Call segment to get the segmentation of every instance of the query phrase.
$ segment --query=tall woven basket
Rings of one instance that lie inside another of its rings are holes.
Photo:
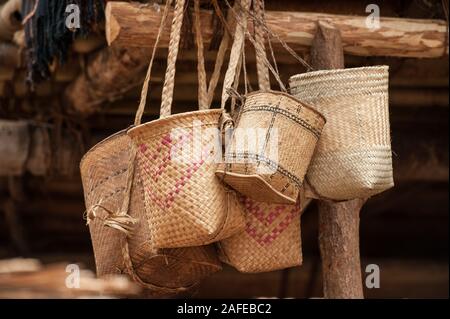
[[[80,165],[90,230],[94,251],[98,276],[126,273],[145,288],[151,296],[164,296],[176,294],[194,285],[206,276],[221,269],[220,263],[212,246],[157,250],[152,243],[151,235],[147,220],[149,211],[144,208],[143,191],[142,185],[137,177],[132,179],[132,188],[128,189],[129,173],[131,168],[130,163],[134,158],[131,139],[127,136],[125,131],[121,131],[107,138],[92,148],[83,158]],[[119,213],[128,197],[130,202],[127,216]],[[127,228],[126,219],[132,220],[136,223],[133,228]]]
[[[301,218],[301,213],[310,201],[303,196],[299,199],[295,205],[277,204],[272,204],[254,201],[247,197],[241,196],[240,200],[245,209],[247,226],[245,230],[241,233],[226,239],[218,243],[220,253],[219,255],[222,261],[234,267],[239,271],[245,273],[255,273],[272,271],[302,265],[301,230],[300,224]]]
[[[235,193],[226,189],[216,177],[215,172],[221,155],[220,134],[220,126],[225,115],[224,110],[204,109],[183,114],[171,115],[174,85],[175,67],[178,52],[183,14],[184,0],[177,0],[173,18],[166,75],[162,95],[160,119],[140,125],[145,103],[143,98],[136,116],[135,126],[127,132],[137,147],[137,169],[144,188],[146,207],[149,211],[148,220],[151,229],[152,243],[159,248],[170,248],[205,245],[228,237],[238,232],[246,225]],[[147,96],[145,90],[143,96]]]
[[[220,165],[216,173],[226,183],[241,193],[254,200],[274,203],[295,204],[308,167],[326,119],[313,108],[306,104],[285,93],[273,91],[263,92],[259,91],[247,94],[230,144],[227,149],[226,156],[227,162]]]
[[[132,129],[128,133],[138,147],[137,160],[137,169],[144,186],[145,200],[147,208],[152,214],[148,215],[148,221],[152,230],[152,240],[157,247],[165,248],[191,246],[208,244],[230,236],[242,229],[244,221],[235,193],[227,190],[214,175],[217,166],[215,153],[218,152],[217,130],[222,113],[222,110],[206,110],[176,115],[141,125]],[[195,152],[199,155],[197,160]]]
[[[311,72],[293,76],[290,80],[291,93],[301,100],[312,104],[327,117],[328,121],[318,145],[317,151],[308,171],[307,178],[315,197],[323,197],[335,200],[343,200],[355,198],[367,198],[394,186],[393,176],[388,101],[388,66],[383,66]]]

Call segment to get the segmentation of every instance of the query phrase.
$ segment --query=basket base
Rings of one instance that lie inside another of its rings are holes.
[[[256,201],[261,202],[285,204],[296,204],[296,198],[292,198],[274,189],[274,188],[258,175],[253,174],[249,175],[231,172],[220,169],[216,170],[217,177],[228,185],[240,193]]]

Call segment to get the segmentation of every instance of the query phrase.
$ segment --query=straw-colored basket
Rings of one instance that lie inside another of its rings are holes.
[[[316,154],[311,163],[307,176],[308,181],[316,197],[321,197],[338,200],[369,197],[394,186],[393,178],[388,101],[388,66],[378,66],[313,72],[301,74],[291,77],[290,81],[291,93],[299,99],[314,106],[327,117],[328,121],[318,145]]]
[[[135,126],[127,132],[137,147],[137,170],[144,187],[146,209],[150,212],[148,218],[153,246],[160,248],[170,248],[205,245],[228,237],[240,231],[246,225],[235,193],[224,186],[215,176],[215,170],[222,157],[221,134],[227,122],[225,110],[209,110],[210,104],[205,102],[199,103],[199,111],[173,115],[172,111],[173,93],[175,84],[176,62],[178,55],[185,0],[176,0],[170,37],[166,71],[160,106],[160,119],[143,124],[141,122],[145,107],[151,68],[156,51],[153,52],[135,121]],[[199,7],[196,3],[196,28],[199,29]],[[162,18],[167,16],[170,2],[168,0]],[[203,87],[201,96],[205,97],[207,93],[202,85],[198,86]],[[198,53],[202,53],[201,45],[197,45]],[[197,31],[197,42],[202,38]]]
[[[245,97],[245,102],[240,112],[236,128],[226,153],[226,162],[220,165],[216,173],[223,181],[244,195],[260,202],[295,204],[308,167],[326,119],[313,108],[285,93],[272,91],[266,92],[259,91],[251,93]]]
[[[110,227],[105,226],[111,217],[111,213],[119,212],[127,196],[127,184],[130,162],[133,158],[133,149],[131,140],[123,130],[111,136],[94,146],[83,158],[80,166],[91,235],[94,251],[98,276],[104,276],[110,274],[126,273],[150,291],[152,295],[168,295],[175,294],[195,284],[206,276],[221,269],[220,263],[212,246],[160,250],[155,248],[152,242],[151,235],[147,221],[149,210],[145,210],[144,203],[143,187],[138,178],[133,178],[128,215],[137,221],[127,238],[126,234]]]
[[[221,260],[236,268],[239,272],[250,273],[267,272],[302,265],[301,230],[300,223],[301,217],[301,213],[310,201],[303,196],[299,199],[295,205],[277,204],[272,204],[254,201],[247,197],[241,195],[240,200],[245,209],[247,225],[245,231],[224,240],[218,244]]]
[[[245,224],[243,215],[235,193],[227,189],[214,174],[218,164],[221,147],[219,143],[219,124],[222,114],[222,110],[204,110],[175,115],[144,124],[131,129],[128,133],[138,147],[137,160],[137,169],[144,186],[145,200],[148,210],[154,213],[148,215],[148,221],[152,231],[152,241],[156,247],[166,248],[205,245],[230,236],[242,230]]]

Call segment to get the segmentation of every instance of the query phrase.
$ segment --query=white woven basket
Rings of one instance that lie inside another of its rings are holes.
[[[318,111],[322,112],[327,119],[327,124],[324,128],[323,132],[307,174],[307,182],[311,187],[316,197],[321,197],[337,200],[345,200],[355,198],[367,198],[394,186],[392,162],[388,99],[388,66],[377,66],[335,70],[318,71],[296,75],[290,78],[291,93],[300,100],[315,106]]]

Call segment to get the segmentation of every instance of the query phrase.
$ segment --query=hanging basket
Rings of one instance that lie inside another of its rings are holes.
[[[307,178],[315,197],[323,197],[335,200],[343,200],[370,197],[394,186],[393,177],[388,101],[388,66],[382,66],[357,68],[314,72],[301,74],[291,77],[290,81],[291,93],[299,99],[313,105],[327,117],[328,121],[318,145],[316,153],[308,171]]]
[[[129,176],[130,163],[133,159],[133,149],[131,140],[124,130],[107,138],[92,148],[83,158],[80,165],[90,230],[94,251],[98,276],[121,273],[127,273],[136,281],[149,290],[152,295],[171,295],[176,294],[194,285],[206,276],[221,269],[220,263],[215,254],[214,247],[199,247],[159,250],[153,245],[151,233],[147,223],[148,215],[151,211],[145,210],[143,188],[138,178],[133,178],[129,198],[128,216],[119,216],[119,224],[113,223],[118,217],[114,212],[120,212],[127,197],[127,184]],[[114,228],[121,227],[120,217],[133,219],[136,223],[128,232],[128,238],[125,233]]]
[[[326,119],[313,108],[285,93],[273,91],[267,92],[252,92],[245,97],[245,101],[239,116],[238,122],[226,154],[226,163],[221,164],[216,172],[217,176],[237,191],[256,201],[274,203],[295,204],[308,167]]]
[[[215,171],[220,160],[222,148],[220,141],[221,133],[225,127],[224,123],[229,123],[224,109],[216,110],[209,109],[208,103],[199,103],[199,110],[182,114],[172,115],[172,106],[176,67],[184,10],[184,0],[177,0],[175,6],[169,44],[168,60],[160,107],[160,119],[141,125],[142,115],[144,111],[150,74],[148,72],[141,96],[141,103],[136,114],[135,127],[127,131],[137,148],[137,165],[138,175],[143,184],[146,208],[154,246],[160,248],[170,248],[205,245],[227,238],[243,229],[245,222],[235,193],[225,187],[215,176]],[[198,53],[202,53],[201,44],[197,43]],[[148,71],[150,72],[154,56],[154,50]],[[197,42],[201,41],[200,33],[197,31]],[[199,83],[204,83],[200,79],[202,71],[199,71]],[[206,96],[205,87],[200,90]],[[195,16],[199,18],[199,8]]]
[[[229,264],[234,267],[239,271],[245,273],[255,273],[272,271],[302,265],[301,230],[300,223],[301,213],[310,201],[303,196],[299,199],[295,205],[275,204],[254,201],[247,197],[241,195],[240,200],[246,212],[246,229],[241,233],[224,240],[218,244],[220,255],[222,261]]]
[[[20,121],[0,120],[0,176],[15,176],[24,174],[26,161],[29,153],[30,143],[29,123],[25,121]]]
[[[152,239],[156,247],[166,248],[205,245],[233,235],[244,227],[244,219],[238,202],[235,193],[226,189],[214,175],[218,163],[217,155],[220,149],[218,138],[218,130],[223,110],[206,110],[175,115],[148,123],[131,129],[128,133],[138,147],[137,160],[137,168],[144,187],[146,207],[154,213],[148,215],[148,221],[152,230]]]

